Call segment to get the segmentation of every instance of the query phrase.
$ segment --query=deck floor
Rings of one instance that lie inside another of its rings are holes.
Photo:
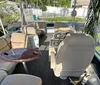
[[[61,85],[62,80],[59,78],[55,77],[52,69],[50,69],[49,59],[47,58],[49,58],[48,55],[48,50],[49,42],[52,37],[52,34],[47,35],[49,36],[42,36],[39,41],[40,41],[40,47],[41,57],[38,59],[33,61],[27,62],[26,63],[26,64],[28,68],[29,73],[32,75],[33,75],[37,76],[41,78],[43,82],[43,85]],[[13,74],[17,74],[21,73],[25,74],[26,73],[23,67],[22,63],[19,63],[16,67],[13,73]]]
[[[33,75],[40,77],[42,79],[43,83],[42,85],[62,85],[62,80],[54,75],[52,68],[51,70],[50,67],[48,53],[48,48],[51,37],[52,39],[52,34],[50,34],[46,36],[42,36],[39,41],[40,41],[40,45],[41,57],[38,59],[33,61],[27,62],[26,63],[27,66],[30,74]],[[23,67],[22,63],[19,63],[16,67],[13,73],[13,74],[17,74],[21,73],[25,74],[26,73]],[[72,85],[70,84],[69,84],[68,80],[65,80],[64,82],[65,84],[63,85]]]

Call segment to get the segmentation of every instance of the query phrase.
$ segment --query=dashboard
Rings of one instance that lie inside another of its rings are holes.
[[[52,39],[50,42],[50,46],[57,48],[59,46],[60,42],[58,39]]]
[[[52,40],[51,38],[50,45],[51,46],[57,48],[59,45],[61,41],[63,41],[68,33],[62,31],[58,31],[54,33],[53,38]]]
[[[64,39],[66,37],[66,33],[62,32],[58,32],[54,34],[54,39]]]

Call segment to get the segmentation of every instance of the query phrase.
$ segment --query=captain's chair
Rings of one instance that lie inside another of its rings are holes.
[[[93,38],[89,35],[81,33],[70,33],[72,34],[68,34],[64,40],[60,43],[58,47],[57,52],[56,52],[54,48],[48,51],[50,51],[49,55],[50,53],[51,68],[53,69],[54,73],[57,77],[59,77],[63,78],[71,76],[74,77],[79,77],[85,70],[88,65],[89,65],[93,58],[95,50],[95,44]]]

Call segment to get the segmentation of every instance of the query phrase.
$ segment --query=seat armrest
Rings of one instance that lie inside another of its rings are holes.
[[[53,51],[51,54],[51,66],[50,64],[51,69],[55,69],[56,65],[56,60],[55,53]]]
[[[53,47],[49,47],[49,55],[50,57],[52,52],[56,54],[55,48]]]
[[[52,52],[56,54],[55,48],[50,46],[49,49],[49,62],[51,62],[51,54]]]
[[[0,70],[0,85],[1,85],[1,83],[7,75],[7,74],[4,70]]]
[[[100,81],[98,77],[96,76],[98,75],[93,75],[91,76],[90,76],[87,82],[87,85],[100,85]]]

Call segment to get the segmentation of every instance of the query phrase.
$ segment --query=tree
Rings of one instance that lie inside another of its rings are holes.
[[[14,5],[10,4],[5,3],[7,2],[2,2],[0,5],[0,17],[4,25],[8,25],[6,24],[11,23],[17,21],[19,18],[19,13],[14,7]]]
[[[66,8],[70,7],[71,0],[59,0],[58,3],[61,7],[64,7],[62,11],[63,12],[63,16],[65,16],[67,10],[68,13],[68,9]]]
[[[46,11],[47,9],[46,5],[42,5],[40,8],[43,10],[41,11]]]
[[[43,5],[50,6],[54,6],[54,5],[58,7],[61,6],[65,7],[63,6],[67,7],[65,6],[70,7],[71,0],[21,0],[28,4],[34,4],[36,8],[37,7]],[[18,2],[20,0],[10,0],[13,1],[17,1]],[[3,1],[4,0],[2,0],[2,1]],[[55,4],[55,2],[56,2],[56,3]]]
[[[71,0],[58,0],[58,3],[60,6],[67,7],[65,6],[70,7]]]
[[[50,6],[51,5],[51,1],[50,0],[46,0],[45,4],[46,2],[45,6],[46,5]]]

